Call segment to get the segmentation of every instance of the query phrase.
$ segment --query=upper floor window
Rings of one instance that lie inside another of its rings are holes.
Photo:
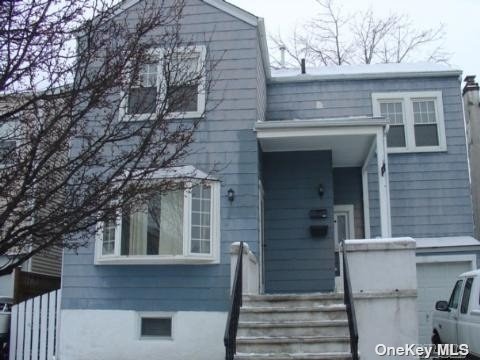
[[[166,105],[169,114],[173,117],[200,117],[205,110],[204,71],[206,52],[205,47],[195,47],[176,52],[167,53],[161,49],[152,50],[150,54],[150,62],[141,66],[137,76],[128,92],[122,94],[122,101],[120,111],[121,119],[134,120],[147,120],[154,114],[158,112],[161,105]]]
[[[217,262],[219,258],[219,183],[215,181],[203,181],[196,184],[192,183],[185,184],[185,190],[173,190],[162,194],[158,194],[143,202],[138,203],[129,208],[124,208],[117,217],[99,225],[96,254],[98,264],[130,263],[134,264],[189,263]]]
[[[382,116],[389,120],[389,132],[387,138],[387,144],[389,152],[417,152],[440,151],[446,150],[445,124],[444,123],[442,93],[439,91],[432,91],[428,92],[390,93],[373,93],[372,95],[374,116]]]

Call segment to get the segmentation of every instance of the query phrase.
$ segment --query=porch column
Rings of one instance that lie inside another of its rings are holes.
[[[390,192],[389,191],[389,182],[388,159],[386,139],[386,128],[382,128],[377,130],[376,140],[377,156],[378,181],[379,187],[380,216],[381,230],[381,234],[382,238],[389,238],[392,236],[391,227]]]

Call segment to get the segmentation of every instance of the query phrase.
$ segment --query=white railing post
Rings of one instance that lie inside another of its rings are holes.
[[[248,244],[244,242],[243,265],[243,275],[242,279],[243,287],[243,294],[259,294],[259,267],[258,262],[256,257],[253,253],[249,248]],[[240,242],[234,242],[231,246],[231,252],[230,250],[231,257],[230,284],[230,288],[232,288],[233,284],[236,266],[238,259],[239,254]]]

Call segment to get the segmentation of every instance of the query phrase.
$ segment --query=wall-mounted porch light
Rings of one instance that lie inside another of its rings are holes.
[[[324,195],[324,188],[322,184],[320,184],[318,188],[318,193],[319,197],[323,197]]]
[[[230,188],[227,193],[227,197],[230,202],[233,202],[235,198],[235,194],[234,190]]]

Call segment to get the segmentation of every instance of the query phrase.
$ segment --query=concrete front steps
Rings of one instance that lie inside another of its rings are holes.
[[[333,293],[325,294],[259,295],[249,296],[244,296],[237,336],[237,353],[234,359],[241,360],[344,360],[351,359],[347,316],[342,295]]]

